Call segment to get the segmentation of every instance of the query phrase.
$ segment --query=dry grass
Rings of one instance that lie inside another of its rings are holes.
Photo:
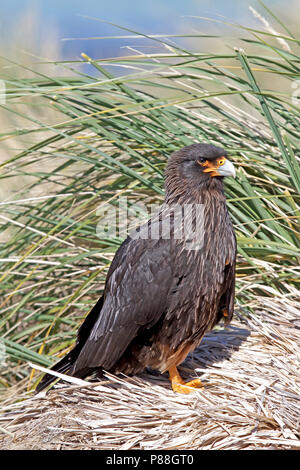
[[[132,378],[119,378],[110,376],[108,381],[78,385],[58,386],[46,395],[42,393],[16,403],[16,397],[9,397],[3,405],[0,420],[0,448],[5,449],[214,449],[300,449],[299,409],[300,399],[299,366],[300,322],[298,303],[287,297],[270,299],[262,298],[256,300],[256,315],[236,315],[236,319],[229,328],[215,330],[206,336],[201,345],[187,360],[181,368],[182,375],[187,378],[199,374],[206,388],[189,395],[176,394],[171,391],[167,376],[145,374]]]

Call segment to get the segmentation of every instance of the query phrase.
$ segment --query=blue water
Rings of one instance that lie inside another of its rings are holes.
[[[250,4],[261,10],[259,6],[255,1],[248,0],[158,0],[44,0],[2,0],[0,6],[0,46],[13,40],[16,24],[20,29],[19,34],[27,35],[26,26],[22,31],[22,18],[30,11],[35,12],[39,21],[36,40],[40,43],[46,41],[51,31],[55,30],[59,40],[62,57],[68,59],[78,58],[83,51],[94,58],[117,56],[123,53],[121,47],[127,45],[137,45],[146,44],[142,39],[136,39],[83,41],[83,40],[66,41],[65,38],[76,38],[128,34],[112,26],[90,19],[84,18],[84,16],[94,17],[127,27],[134,30],[146,33],[175,33],[182,32],[186,33],[193,32],[195,27],[199,31],[208,32],[212,29],[216,33],[218,29],[218,25],[198,20],[193,20],[183,17],[189,15],[207,16],[217,19],[219,14],[225,16],[229,19],[245,24],[258,26],[248,9]],[[274,0],[267,5],[280,10],[283,5],[283,0]]]

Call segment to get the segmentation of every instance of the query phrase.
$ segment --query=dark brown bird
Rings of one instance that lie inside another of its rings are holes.
[[[221,148],[206,144],[193,144],[170,155],[165,174],[165,200],[158,214],[140,227],[124,241],[116,253],[107,275],[104,292],[79,329],[75,346],[61,361],[54,365],[53,370],[82,378],[96,371],[106,370],[115,373],[135,374],[148,367],[163,372],[168,371],[173,390],[186,394],[202,385],[199,379],[184,383],[176,368],[194,348],[198,346],[204,334],[212,329],[223,317],[228,324],[233,314],[235,277],[236,239],[227,208],[223,187],[224,176],[235,176],[234,166],[228,161],[226,152]],[[37,387],[37,391],[41,390],[56,378],[47,374]]]

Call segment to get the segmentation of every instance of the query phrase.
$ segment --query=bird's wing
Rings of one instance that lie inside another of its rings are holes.
[[[170,264],[171,256],[171,245],[170,240],[134,239],[128,237],[118,250],[108,272],[103,299],[100,303],[98,310],[93,309],[79,330],[78,337],[85,340],[71,372],[76,375],[76,372],[89,367],[102,367],[108,371],[121,356],[134,337],[144,328],[149,328],[158,321],[164,311],[172,277],[172,268]],[[93,319],[88,321],[91,314]]]
[[[225,266],[224,274],[223,289],[222,287],[223,294],[220,299],[219,306],[219,310],[218,314],[220,318],[224,317],[226,325],[229,324],[232,318],[234,309],[235,291],[235,269],[236,251],[236,247],[231,262]]]

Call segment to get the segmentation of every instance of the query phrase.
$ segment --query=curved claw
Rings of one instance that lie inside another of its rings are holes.
[[[175,392],[188,394],[194,391],[198,388],[204,388],[204,387],[200,379],[195,379],[188,382],[184,382],[184,381],[179,374],[176,367],[175,366],[169,369],[170,382],[171,381],[173,391]]]
[[[205,388],[200,380],[201,379],[194,379],[194,380],[184,383],[184,382],[181,384],[174,382],[172,382],[172,388],[174,392],[182,393],[187,394],[192,393],[196,389],[201,388]]]

